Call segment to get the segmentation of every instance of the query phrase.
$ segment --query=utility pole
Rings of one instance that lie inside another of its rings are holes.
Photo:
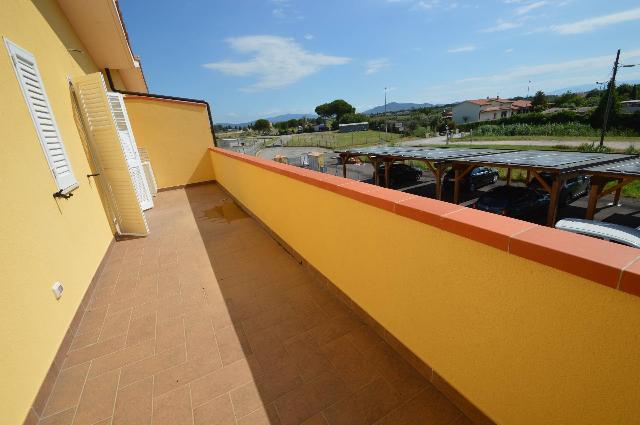
[[[386,118],[387,110],[387,87],[385,87],[384,90],[385,99],[384,100],[384,113],[385,131],[385,136],[387,133],[387,116]]]
[[[619,64],[620,50],[618,48],[616,58],[614,63],[612,77],[609,83],[606,108],[605,109],[601,134],[599,146],[602,147],[604,143],[608,120],[611,109],[613,98],[613,90],[615,90],[615,81]]]

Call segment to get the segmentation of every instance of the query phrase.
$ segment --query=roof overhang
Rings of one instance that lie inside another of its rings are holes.
[[[87,51],[98,67],[103,68],[118,69],[122,75],[128,90],[134,91],[147,92],[147,88],[139,61],[134,56],[131,50],[126,32],[116,0],[58,0],[59,4]]]

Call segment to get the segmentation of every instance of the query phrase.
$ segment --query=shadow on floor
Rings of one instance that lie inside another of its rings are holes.
[[[190,186],[185,191],[219,288],[209,287],[208,301],[223,367],[191,387],[195,418],[199,409],[211,415],[220,392],[220,379],[226,379],[233,410],[238,423],[305,424],[345,424],[398,423],[469,424],[464,415],[345,306],[320,286],[304,268],[263,230],[255,220],[245,215],[217,185]],[[250,376],[235,376],[233,371],[224,373],[243,361],[250,369]]]

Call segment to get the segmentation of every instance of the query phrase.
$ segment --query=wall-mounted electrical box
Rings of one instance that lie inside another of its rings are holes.
[[[62,295],[64,290],[63,285],[59,282],[55,282],[52,287],[52,290],[56,299],[60,299],[60,298]]]

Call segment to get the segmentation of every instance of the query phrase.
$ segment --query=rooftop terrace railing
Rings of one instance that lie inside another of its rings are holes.
[[[292,251],[327,281],[353,309],[372,319],[380,331],[423,365],[422,370],[448,384],[495,423],[632,423],[640,414],[640,393],[636,390],[640,374],[640,297],[640,251],[630,248],[467,208],[214,148],[209,151],[218,183]]]

